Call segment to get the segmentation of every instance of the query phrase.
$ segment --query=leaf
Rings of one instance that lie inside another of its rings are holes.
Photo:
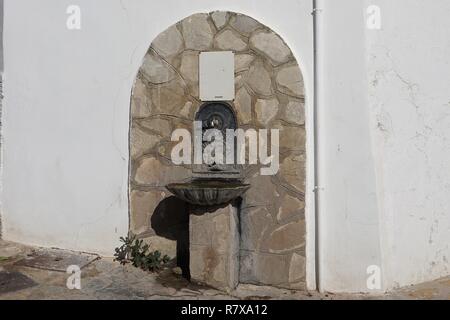
[[[135,235],[130,234],[129,236],[125,237],[120,237],[120,240],[123,244],[119,247],[115,249],[114,260],[119,261],[121,265],[124,265],[131,262],[133,266],[140,268],[144,270],[154,272],[160,270],[164,264],[170,261],[170,256],[164,255],[161,259],[161,252],[157,250],[152,252],[149,252],[150,246],[141,239],[136,239]]]

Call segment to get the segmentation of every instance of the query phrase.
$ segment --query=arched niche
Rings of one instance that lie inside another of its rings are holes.
[[[305,288],[305,172],[306,154],[305,107],[305,93],[302,74],[294,55],[283,39],[268,27],[248,16],[231,12],[218,11],[210,13],[199,13],[185,18],[161,33],[151,44],[144,58],[133,88],[131,103],[130,153],[130,232],[147,241],[151,246],[181,260],[186,259],[189,238],[188,231],[188,217],[183,203],[173,197],[164,187],[169,183],[190,180],[192,173],[190,166],[174,166],[170,158],[171,151],[176,142],[171,142],[171,133],[178,128],[192,129],[192,123],[202,102],[199,98],[198,55],[204,51],[233,51],[235,55],[235,98],[231,105],[237,117],[239,128],[280,129],[280,168],[275,176],[261,176],[259,166],[249,166],[245,172],[246,181],[253,187],[244,195],[240,215],[240,258],[239,282],[245,283],[263,284],[291,288]]]

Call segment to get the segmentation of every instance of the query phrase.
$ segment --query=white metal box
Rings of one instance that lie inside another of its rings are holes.
[[[234,53],[230,51],[222,51],[220,52],[201,52],[199,56],[199,90],[200,100],[205,101],[232,101],[235,97],[234,72]]]

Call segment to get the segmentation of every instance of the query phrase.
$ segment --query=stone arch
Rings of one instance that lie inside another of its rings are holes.
[[[269,28],[248,16],[231,12],[218,11],[210,13],[200,13],[187,17],[161,33],[152,43],[146,54],[136,79],[131,98],[130,157],[130,232],[148,241],[152,247],[170,255],[186,255],[186,245],[181,243],[182,239],[186,240],[188,217],[181,203],[172,197],[165,187],[170,182],[189,181],[192,175],[190,166],[174,166],[170,160],[171,149],[176,143],[170,141],[172,131],[177,128],[185,128],[191,131],[195,114],[202,103],[198,97],[198,54],[203,51],[235,51],[235,99],[232,103],[240,128],[280,129],[280,168],[276,176],[260,176],[258,166],[249,166],[245,172],[246,179],[253,187],[244,195],[240,215],[241,222],[240,249],[240,282],[295,288],[305,288],[305,166],[306,162],[305,93],[301,70],[293,54],[283,39]]]

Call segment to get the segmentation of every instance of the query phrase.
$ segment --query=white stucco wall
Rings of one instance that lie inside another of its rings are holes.
[[[4,147],[1,200],[4,238],[23,243],[97,252],[111,256],[119,237],[127,233],[128,221],[127,179],[128,175],[128,123],[131,88],[144,55],[152,40],[169,26],[194,13],[224,10],[239,12],[253,17],[271,28],[284,38],[294,53],[302,69],[307,91],[307,112],[312,114],[312,76],[313,60],[311,0],[285,0],[280,9],[274,10],[276,2],[268,0],[243,1],[239,0],[154,1],[140,0],[39,0],[5,0],[5,82]],[[310,284],[314,286],[314,236],[313,179],[308,179],[308,219],[308,235],[312,240],[308,242],[308,275]],[[82,17],[82,30],[69,32],[66,27],[66,8],[70,5],[80,5]],[[312,151],[312,135],[307,146]],[[308,165],[310,174],[312,170],[312,160]]]
[[[373,144],[376,151],[377,190],[381,224],[383,263],[388,287],[403,286],[433,279],[450,274],[450,169],[450,19],[450,2],[445,0],[425,1],[416,0],[392,1],[377,1],[383,13],[382,31],[368,33],[367,39],[370,112]]]
[[[6,0],[4,33],[5,93],[3,116],[3,160],[1,206],[3,238],[25,243],[97,252],[110,256],[120,237],[128,231],[127,177],[128,173],[128,118],[131,87],[144,54],[153,38],[170,25],[193,13],[223,10],[240,12],[256,18],[280,34],[292,49],[302,68],[307,89],[308,158],[307,193],[307,270],[309,287],[314,288],[314,238],[312,108],[313,87],[312,0],[224,0],[166,1],[124,0],[39,0]],[[450,171],[447,166],[450,155],[450,19],[450,3],[445,0],[372,0],[318,0],[321,11],[319,15],[318,103],[319,191],[319,260],[321,289],[331,291],[366,291],[367,266],[378,265],[382,269],[383,290],[433,279],[449,273],[450,214]],[[80,5],[82,12],[82,30],[67,31],[65,9],[71,4]],[[372,4],[381,6],[382,30],[365,29],[365,9]]]

